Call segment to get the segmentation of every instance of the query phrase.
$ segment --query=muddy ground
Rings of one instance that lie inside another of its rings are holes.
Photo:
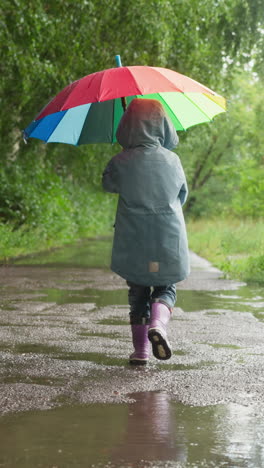
[[[192,254],[192,273],[186,281],[178,284],[178,298],[169,327],[169,335],[173,350],[173,356],[169,361],[159,362],[153,356],[145,369],[128,366],[128,356],[132,351],[130,329],[128,321],[127,289],[124,281],[108,270],[105,260],[93,262],[89,255],[86,260],[87,266],[83,266],[83,261],[63,260],[33,259],[0,268],[1,295],[0,306],[0,410],[2,414],[39,409],[44,410],[60,406],[100,402],[117,403],[134,401],[131,395],[138,392],[155,391],[165,392],[172,400],[193,406],[205,406],[226,403],[255,406],[258,415],[264,415],[264,339],[264,296],[261,288],[248,286],[221,278],[221,272],[211,267],[208,262]]]

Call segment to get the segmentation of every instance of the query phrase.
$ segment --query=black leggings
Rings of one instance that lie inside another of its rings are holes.
[[[130,324],[136,324],[149,323],[150,319],[151,304],[154,302],[159,302],[163,303],[169,307],[167,308],[172,308],[174,306],[176,299],[176,286],[175,284],[164,286],[153,286],[155,287],[138,285],[127,281],[129,288],[128,295],[128,299],[130,307]]]

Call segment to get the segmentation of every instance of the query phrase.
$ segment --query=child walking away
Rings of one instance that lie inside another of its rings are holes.
[[[179,158],[172,150],[178,143],[178,138],[174,127],[159,101],[148,99],[133,99],[120,121],[117,133],[117,140],[124,150],[111,159],[103,174],[103,186],[106,191],[120,194],[119,198],[115,224],[115,230],[112,253],[111,269],[126,280],[129,288],[128,297],[130,308],[130,319],[134,349],[129,359],[131,364],[140,365],[146,364],[149,358],[149,342],[151,342],[153,355],[158,359],[165,360],[171,358],[171,346],[167,338],[166,327],[171,315],[176,298],[176,283],[185,279],[189,273],[189,257],[186,231],[182,208],[187,196],[187,185],[185,175]]]

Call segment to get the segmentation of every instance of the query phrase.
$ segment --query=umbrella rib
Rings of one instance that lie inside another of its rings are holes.
[[[168,108],[169,106],[169,108],[172,113],[173,114],[175,115],[173,109],[172,111],[171,107],[167,101],[165,101],[165,100],[161,94],[162,93],[158,93],[161,99]],[[183,126],[181,121],[179,117],[178,116],[174,116],[176,117],[183,129],[185,131],[188,129]],[[182,94],[184,94],[183,92]]]
[[[98,102],[102,102],[100,100],[102,87],[104,79],[105,74],[103,73],[102,72],[101,81],[100,79],[100,84],[98,96]]]
[[[154,72],[158,74],[156,75],[162,76],[162,79],[167,81],[171,87],[172,84],[175,89],[173,90],[175,91],[167,91],[170,92],[183,92],[178,86],[174,85],[174,84],[171,80],[161,73],[161,71],[160,71],[154,67],[151,67]],[[165,91],[160,91],[163,92],[167,92]],[[157,90],[156,92],[158,92]]]
[[[62,112],[68,109],[63,109],[63,108],[67,102],[67,101],[69,98],[70,93],[76,88],[78,84],[78,80],[76,80],[65,87],[59,94],[52,98],[48,104],[42,109],[36,117],[35,120],[38,120],[39,116],[44,113],[44,116],[40,118],[42,118],[45,117],[53,113],[59,112]],[[60,104],[59,108],[56,110],[55,108],[55,112],[54,111],[46,113],[45,111],[50,107],[52,108],[52,103],[53,105],[55,100],[55,103],[58,96],[65,92],[67,91],[65,90],[69,90],[69,92],[64,102]]]
[[[51,132],[48,137],[45,141],[48,142],[49,139],[56,129],[60,123],[64,118],[67,113],[67,109],[66,111],[64,110],[65,111],[60,111],[58,112],[63,112],[64,114],[62,118],[58,121],[55,127],[53,127]]]
[[[188,80],[189,84],[191,84],[191,83],[197,87],[202,88],[202,90],[200,89],[192,92],[206,93],[214,95],[216,94],[214,91],[195,80],[191,78],[181,74],[177,72],[173,72],[177,75],[183,77]],[[187,92],[191,92],[191,90],[187,90],[174,84],[172,80],[165,75],[162,71],[168,69],[164,69],[159,67],[149,67],[157,73],[162,76],[163,79],[165,79],[171,84],[175,87],[175,92],[179,92],[183,93]]]
[[[199,111],[209,119],[209,121],[212,121],[212,118],[197,105],[186,93],[183,93],[186,99],[190,101]],[[202,93],[203,95],[205,94],[203,93]]]
[[[219,97],[223,99],[225,101],[222,104],[214,100],[214,96],[216,99],[217,95],[211,95],[207,93],[203,93],[204,97],[205,95],[207,99],[211,100],[215,103],[225,111],[226,111],[226,99],[219,95]]]
[[[137,94],[143,95],[141,91],[138,86],[137,82],[133,74],[129,68],[130,67],[120,67],[124,70],[129,73],[133,82],[135,89],[132,90],[132,92],[123,94],[119,95],[117,95],[112,99],[116,99],[128,96],[133,96]],[[103,76],[100,85],[99,95],[101,96],[101,89],[102,89],[105,78],[104,74]],[[103,99],[103,101],[106,100],[108,99]],[[113,70],[119,70],[117,69],[119,68],[115,69]]]
[[[130,95],[132,96],[138,94],[139,94],[143,95],[140,89],[139,88],[135,78],[133,74],[129,68],[127,66],[126,68],[127,70],[131,76],[136,88],[133,92],[134,93]],[[138,90],[139,92],[139,93],[137,92]]]

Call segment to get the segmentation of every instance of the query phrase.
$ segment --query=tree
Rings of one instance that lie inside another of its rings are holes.
[[[170,67],[190,76],[225,94],[232,81],[236,69],[250,62],[254,50],[255,66],[262,61],[262,53],[258,46],[263,40],[263,11],[262,0],[139,0],[133,3],[122,0],[33,0],[2,0],[0,9],[1,19],[0,39],[1,49],[0,74],[1,78],[0,135],[0,156],[2,163],[2,176],[5,181],[5,191],[0,189],[0,205],[6,206],[6,200],[12,201],[15,192],[19,194],[19,204],[17,199],[10,206],[19,211],[24,195],[15,188],[17,170],[33,172],[42,167],[46,178],[52,168],[61,177],[68,178],[73,173],[82,179],[84,172],[100,183],[99,175],[106,160],[113,152],[111,148],[89,146],[78,149],[61,145],[44,146],[42,142],[34,141],[24,147],[20,133],[49,99],[71,81],[94,71],[114,66],[114,54],[120,53],[124,64],[146,64]],[[202,158],[207,158],[203,169],[194,165],[189,171],[198,171],[199,186],[194,187],[193,192],[208,184],[213,173],[212,168],[215,164],[215,158],[221,160],[222,137],[216,135],[218,127],[206,127],[201,131],[208,134],[199,150]],[[188,132],[187,149],[200,141],[199,132],[195,130]],[[209,138],[216,138],[214,146]],[[78,153],[78,165],[75,159]]]
[[[174,68],[212,86],[217,84],[220,89],[224,89],[223,79],[227,83],[230,71],[237,65],[250,61],[252,48],[257,46],[260,36],[260,24],[263,24],[263,6],[261,0],[232,0],[220,2],[216,0],[189,0],[184,2],[177,0],[164,1],[160,0],[129,2],[122,0],[81,0],[77,2],[73,0],[56,0],[52,2],[40,0],[3,0],[1,8],[2,25],[0,38],[2,46],[1,72],[2,80],[2,93],[1,120],[5,122],[1,132],[6,145],[11,136],[6,137],[7,130],[26,125],[41,107],[68,82],[99,69],[114,66],[114,54],[121,53],[125,64],[152,64]]]
[[[180,150],[187,174],[190,188],[190,195],[186,209],[191,213],[199,216],[206,213],[221,213],[225,208],[232,209],[234,214],[241,215],[260,216],[264,214],[263,188],[264,164],[264,140],[261,128],[263,120],[264,106],[264,98],[262,92],[262,85],[260,81],[252,76],[251,72],[239,73],[233,83],[233,87],[230,91],[227,114],[218,116],[213,123],[192,129]]]

